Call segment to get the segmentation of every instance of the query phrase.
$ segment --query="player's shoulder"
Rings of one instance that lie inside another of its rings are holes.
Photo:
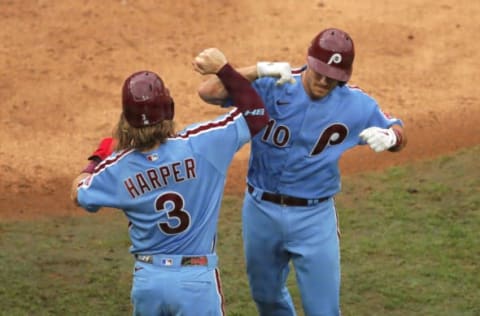
[[[132,158],[132,154],[136,152],[134,149],[123,149],[125,150],[115,151],[108,157],[102,161],[96,166],[93,174],[95,175],[103,173],[107,171],[115,173],[115,168],[122,168],[122,164],[127,163],[125,162]]]
[[[349,97],[361,102],[362,103],[376,103],[376,101],[373,96],[372,96],[365,90],[360,87],[360,86],[352,84],[345,84],[345,85],[340,88],[342,89],[338,89],[340,93],[349,96]]]
[[[277,85],[278,77],[267,76],[265,77],[257,78],[254,82],[254,86],[268,88],[275,88],[275,90],[280,90],[287,89],[293,85],[291,84],[287,84]],[[291,74],[293,79],[297,81],[297,83],[299,82],[302,74],[307,68],[307,65],[303,65],[299,67],[291,67]]]
[[[358,85],[352,83],[348,83],[344,85],[344,88],[351,93],[358,94],[362,94],[368,96],[369,96],[368,92]]]
[[[228,126],[237,122],[242,116],[240,111],[235,107],[225,114],[223,114],[212,120],[201,122],[194,123],[189,125],[179,132],[172,138],[178,140],[187,140],[216,131],[223,131]]]
[[[303,72],[305,72],[307,68],[307,66],[306,64],[299,67],[292,67],[291,70],[292,76],[296,77],[297,76],[301,76]]]
[[[252,82],[254,88],[260,89],[260,91],[263,89],[267,89],[275,87],[275,84],[278,79],[278,78],[268,76],[264,77],[258,78]]]
[[[303,72],[307,69],[306,65],[299,67],[291,67],[291,75],[295,82],[291,83],[277,84],[279,78],[275,77],[262,77],[256,80],[254,86],[261,95],[267,93],[271,93],[278,96],[285,94],[293,94],[297,93],[301,90],[303,90],[301,82],[301,76]]]

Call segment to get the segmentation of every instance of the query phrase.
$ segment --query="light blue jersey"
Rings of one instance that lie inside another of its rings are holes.
[[[126,151],[116,152],[99,164],[93,174],[82,182],[78,190],[78,201],[81,206],[92,212],[96,211],[102,206],[122,209],[131,224],[129,231],[132,244],[130,249],[132,253],[149,254],[173,254],[204,255],[214,252],[217,222],[223,193],[227,170],[235,153],[250,140],[250,132],[245,119],[236,109],[227,114],[207,123],[192,125],[151,152]]]
[[[300,73],[294,74],[296,84],[275,85],[276,78],[266,77],[257,80],[252,84],[262,98],[270,118],[270,124],[252,139],[252,147],[247,181],[253,186],[267,191],[310,199],[334,196],[340,189],[340,177],[338,162],[342,154],[349,149],[363,143],[358,136],[363,129],[373,126],[385,128],[402,123],[399,119],[389,117],[382,112],[374,99],[357,88],[346,86],[338,86],[325,97],[319,100],[311,100],[305,91],[301,81]]]
[[[223,316],[225,312],[217,255],[215,250],[218,221],[227,172],[235,153],[266,125],[269,118],[261,98],[252,87],[250,82],[228,64],[222,52],[215,48],[208,48],[195,58],[194,69],[203,74],[209,74],[216,68],[215,73],[231,94],[237,108],[211,121],[193,124],[176,135],[158,142],[150,151],[122,149],[105,158],[111,150],[112,139],[104,139],[91,158],[102,160],[92,172],[92,162],[84,169],[76,194],[72,194],[78,204],[88,211],[95,212],[101,207],[108,207],[122,210],[128,219],[131,244],[130,250],[134,258],[133,277],[131,297],[133,315],[152,316],[196,316],[200,315]],[[160,126],[162,120],[172,120],[174,112],[173,102],[159,77],[149,72],[138,72],[126,79],[122,92],[122,116],[134,130],[126,132],[135,141],[134,148],[144,148],[149,141],[141,138],[141,133],[146,133],[148,137],[169,132],[170,125]],[[123,140],[120,136],[120,147],[125,148]],[[116,128],[123,128],[121,120]],[[152,126],[153,130],[142,129]],[[88,177],[84,173],[91,173]]]
[[[382,112],[374,99],[359,89],[345,85],[336,87],[322,99],[312,100],[305,91],[299,72],[294,74],[295,84],[276,85],[277,78],[264,77],[253,82],[253,86],[261,96],[270,117],[269,125],[252,138],[247,184],[242,211],[242,229],[247,272],[252,295],[261,316],[296,316],[294,304],[286,284],[290,269],[289,262],[293,263],[305,315],[317,315],[340,316],[340,256],[338,220],[333,197],[341,190],[338,162],[344,152],[357,145],[363,145],[359,135],[362,130],[373,126],[385,128],[395,124],[403,125],[399,119],[389,117]]]

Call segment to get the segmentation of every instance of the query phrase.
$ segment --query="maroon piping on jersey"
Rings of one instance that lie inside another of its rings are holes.
[[[220,305],[222,315],[226,315],[225,314],[224,297],[222,289],[220,274],[218,268],[215,269],[215,274],[216,282],[218,293],[220,297],[221,303],[221,307]]]
[[[116,163],[118,161],[123,157],[133,151],[133,149],[128,149],[130,150],[125,150],[121,151],[115,156],[109,159],[108,158],[100,162],[95,168],[94,172],[89,176],[83,179],[78,183],[77,187],[78,187],[82,186],[85,181],[99,173],[105,169],[109,166]]]
[[[225,119],[224,119],[217,121],[208,122],[202,125],[196,126],[196,127],[192,129],[188,129],[180,134],[176,135],[175,139],[176,138],[187,138],[196,134],[212,129],[225,126],[229,124],[234,121],[236,117],[238,117],[242,113],[237,109],[230,112],[230,115],[226,116]]]

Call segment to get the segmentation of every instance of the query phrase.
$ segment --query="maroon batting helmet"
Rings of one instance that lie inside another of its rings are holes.
[[[155,73],[148,71],[139,71],[129,76],[124,82],[122,92],[122,97],[123,111],[125,118],[130,125],[137,128],[154,125],[164,120],[172,120],[174,116],[174,102],[170,95],[161,78]]]
[[[345,32],[339,29],[333,28],[328,28],[319,33],[312,41],[308,51],[308,55],[307,60],[308,66],[316,72],[327,77],[343,82],[347,82],[350,78],[352,71],[352,67],[354,59],[354,43],[350,36]]]

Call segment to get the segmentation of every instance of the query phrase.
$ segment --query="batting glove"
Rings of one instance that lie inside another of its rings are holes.
[[[264,77],[280,77],[276,82],[277,85],[282,85],[285,83],[296,83],[292,76],[291,67],[288,62],[257,62],[257,74],[259,78]]]
[[[381,152],[387,150],[392,147],[396,145],[397,141],[397,137],[396,134],[392,128],[386,129],[375,127],[371,127],[363,130],[358,136],[364,141],[376,152]]]

